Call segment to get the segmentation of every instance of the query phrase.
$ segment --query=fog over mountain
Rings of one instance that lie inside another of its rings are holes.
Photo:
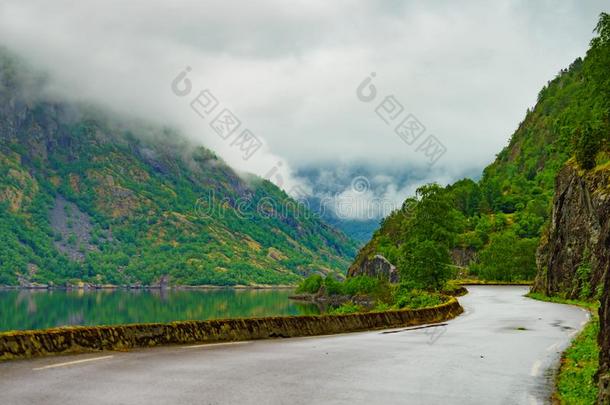
[[[360,201],[387,200],[397,206],[420,184],[431,181],[446,183],[464,176],[475,176],[503,146],[547,80],[585,51],[592,36],[591,27],[605,1],[497,1],[493,2],[337,1],[293,1],[290,7],[279,7],[279,0],[250,3],[233,1],[185,1],[177,3],[154,1],[44,1],[0,0],[0,44],[21,56],[31,64],[48,72],[51,83],[46,93],[59,97],[96,103],[119,112],[177,128],[213,150],[235,168],[269,178],[286,190],[330,200],[331,211],[346,198]],[[233,135],[213,130],[215,116],[226,107],[241,124]],[[236,140],[246,128],[261,144],[250,156]],[[425,132],[401,136],[393,130],[404,120]],[[198,114],[191,105],[197,99],[200,111],[204,100],[214,100],[218,107],[208,114]],[[365,176],[369,187],[353,196],[353,178]],[[341,213],[347,219],[372,220],[356,208]],[[441,148],[431,157],[426,154],[425,142],[432,138]],[[191,84],[188,93],[183,80],[172,89],[172,83],[181,72]],[[205,89],[207,99],[198,98]]]

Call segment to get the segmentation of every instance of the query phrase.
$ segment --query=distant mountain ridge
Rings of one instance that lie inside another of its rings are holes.
[[[355,252],[356,243],[304,209],[285,209],[297,203],[271,183],[251,175],[238,175],[211,151],[193,145],[174,131],[131,122],[92,109],[29,96],[36,80],[16,58],[0,50],[0,241],[0,285],[62,284],[71,283],[153,285],[167,282],[187,285],[292,284],[311,272],[344,272]]]

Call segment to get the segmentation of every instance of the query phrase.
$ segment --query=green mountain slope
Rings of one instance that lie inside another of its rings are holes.
[[[536,273],[535,252],[542,232],[548,222],[556,175],[570,157],[574,155],[580,165],[591,167],[608,161],[607,147],[609,134],[610,62],[607,33],[608,17],[603,13],[596,30],[599,35],[591,42],[591,47],[584,59],[579,58],[567,69],[562,71],[540,91],[535,109],[527,112],[525,118],[511,138],[509,144],[498,154],[495,161],[485,169],[479,182],[465,179],[439,190],[435,198],[447,199],[451,204],[449,236],[444,243],[450,252],[453,263],[463,276],[472,276],[495,280],[533,279]],[[369,243],[361,249],[350,269],[350,273],[358,273],[375,254],[381,254],[398,265],[416,249],[421,240],[414,240],[414,207],[422,202],[421,192],[418,198],[407,200],[402,208],[386,218]]]
[[[11,285],[37,283],[155,284],[162,282],[191,285],[278,284],[293,283],[312,271],[330,272],[345,270],[355,252],[355,244],[345,236],[319,220],[271,183],[252,176],[239,176],[209,150],[194,146],[173,132],[111,117],[93,109],[32,98],[36,80],[15,58],[0,54],[0,284]]]

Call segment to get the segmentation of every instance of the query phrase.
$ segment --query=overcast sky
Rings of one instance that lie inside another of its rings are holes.
[[[389,1],[357,0],[181,1],[55,1],[0,0],[0,43],[52,75],[52,91],[64,97],[98,103],[118,111],[177,127],[190,137],[214,150],[235,168],[279,180],[286,189],[297,183],[315,193],[331,190],[340,177],[343,188],[351,177],[365,175],[383,188],[373,188],[399,202],[423,181],[449,182],[464,176],[475,176],[499,152],[535,100],[541,87],[579,56],[583,56],[605,1]],[[242,124],[226,141],[210,128],[210,122],[221,109],[229,108]],[[393,128],[410,113],[426,128],[424,134],[410,145],[393,132]],[[201,118],[188,105],[205,88],[220,102],[211,115]],[[246,161],[234,140],[243,129],[249,129],[264,145]],[[387,123],[374,111],[387,95],[402,104],[402,114]],[[431,167],[426,156],[417,146],[433,134],[446,151]],[[187,96],[177,96],[171,89],[171,81],[188,66],[192,90]],[[368,103],[355,96],[358,87],[372,72],[376,98]]]

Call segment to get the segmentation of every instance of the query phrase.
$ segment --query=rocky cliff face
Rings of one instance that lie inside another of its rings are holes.
[[[600,366],[598,375],[600,390],[599,404],[610,404],[610,217],[610,164],[605,164],[585,173],[569,163],[559,172],[556,181],[556,189],[550,226],[543,238],[537,257],[539,272],[533,289],[547,294],[583,299],[600,298],[600,333],[599,337],[600,353]]]
[[[608,272],[610,258],[610,166],[605,165],[583,174],[573,164],[567,164],[559,173],[556,180],[556,188],[549,230],[543,235],[537,258],[539,272],[533,289],[550,295],[560,295],[569,298],[587,299],[601,296],[604,275]]]

